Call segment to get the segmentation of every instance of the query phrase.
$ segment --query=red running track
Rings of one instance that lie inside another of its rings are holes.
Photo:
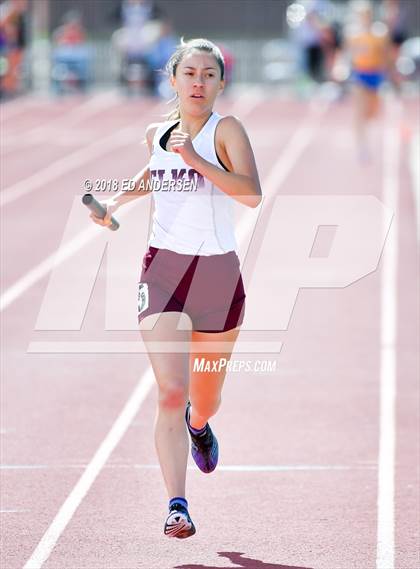
[[[58,249],[75,195],[82,193],[85,178],[127,178],[140,169],[148,158],[142,140],[146,124],[156,121],[167,108],[151,100],[127,101],[109,93],[53,102],[30,98],[1,107],[2,291],[9,303],[2,311],[2,462],[1,473],[2,567],[150,569],[213,569],[224,567],[255,569],[417,569],[418,561],[419,450],[418,445],[418,318],[415,208],[409,148],[418,122],[418,100],[402,101],[401,115],[384,115],[373,130],[375,154],[371,163],[359,165],[352,144],[350,102],[331,103],[295,101],[274,94],[250,93],[236,99],[225,98],[217,105],[218,112],[237,114],[243,121],[251,138],[265,192],[281,195],[375,196],[394,210],[396,234],[389,234],[377,269],[346,288],[301,288],[287,330],[242,331],[239,339],[269,346],[273,342],[283,342],[281,353],[237,353],[236,360],[268,359],[277,363],[275,372],[230,372],[226,378],[222,407],[212,423],[221,445],[221,465],[211,476],[200,473],[190,458],[186,493],[198,533],[187,541],[169,540],[161,533],[168,503],[152,440],[157,390],[148,388],[102,467],[94,457],[149,367],[146,353],[30,353],[29,346],[38,341],[139,341],[138,334],[103,331],[104,273],[101,269],[81,332],[36,331],[35,326],[51,272],[41,270],[43,261]],[[266,311],[283,271],[275,259],[281,243],[265,244],[274,262],[258,267],[259,278],[251,280],[252,294]],[[395,327],[395,340],[390,348],[396,358],[395,375],[380,366],[389,347],[384,341],[384,325]],[[380,445],[384,419],[393,419],[386,427],[396,438],[395,457],[388,439]],[[389,307],[381,301],[384,289],[391,292],[396,321],[387,319]],[[381,399],[395,380],[396,392],[388,407],[381,406]],[[93,474],[83,493],[74,494],[88,467]],[[392,171],[385,157],[387,143],[398,153]],[[383,272],[392,254],[390,238],[396,243],[394,272]],[[302,133],[301,146],[293,146],[295,133]],[[71,513],[66,516],[63,506],[69,498]],[[395,193],[398,208],[386,200]],[[395,541],[379,544],[383,536]],[[239,208],[239,222],[245,212]]]

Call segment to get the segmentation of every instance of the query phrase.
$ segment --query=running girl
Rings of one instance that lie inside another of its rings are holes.
[[[207,474],[215,470],[218,460],[218,442],[207,421],[219,410],[226,367],[219,365],[222,358],[229,360],[244,317],[245,295],[236,248],[233,224],[233,199],[249,207],[257,207],[262,199],[258,174],[252,149],[246,132],[240,121],[234,116],[222,116],[213,110],[215,100],[224,87],[224,59],[217,46],[204,38],[182,42],[168,62],[167,69],[177,100],[177,107],[166,122],[150,125],[145,132],[150,154],[149,164],[135,177],[136,191],[122,192],[102,203],[107,206],[107,215],[103,220],[91,215],[94,222],[106,226],[117,209],[129,200],[152,193],[155,209],[151,234],[143,261],[139,285],[138,318],[142,335],[158,385],[158,405],[155,426],[155,444],[169,499],[169,510],[163,531],[168,537],[187,538],[197,531],[189,514],[186,496],[186,473],[188,454],[188,432],[191,439],[191,454],[199,469]],[[152,349],[155,342],[165,342],[175,347],[158,354]],[[204,357],[213,365],[204,367],[208,371],[197,371],[193,362]],[[174,191],[159,191],[159,184],[163,185],[175,180],[177,184]],[[179,340],[191,348],[186,352],[175,351]],[[179,180],[185,181],[185,191],[179,191]],[[204,342],[211,345],[211,353],[204,349]],[[151,180],[153,191],[148,191],[147,184]],[[191,191],[191,180],[196,190]]]
[[[346,34],[345,48],[350,56],[352,70],[353,88],[353,94],[355,109],[355,128],[358,147],[361,160],[369,159],[369,151],[367,137],[367,131],[369,122],[378,115],[380,103],[378,91],[386,77],[390,64],[390,46],[387,28],[382,22],[373,22],[373,8],[369,1],[358,1],[355,5],[354,15],[355,19],[354,25],[349,28]]]

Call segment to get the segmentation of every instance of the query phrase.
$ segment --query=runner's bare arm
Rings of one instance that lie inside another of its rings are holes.
[[[148,182],[150,178],[150,174],[149,165],[147,164],[144,168],[135,175],[132,179],[133,184],[129,191],[122,190],[115,195],[113,199],[117,203],[121,205],[133,199],[151,194],[148,188]],[[146,140],[150,155],[152,151],[152,145],[154,133],[159,125],[157,123],[153,123],[146,128]]]
[[[219,188],[236,200],[250,207],[254,208],[260,205],[262,193],[253,151],[248,136],[241,122],[235,116],[228,116],[220,120],[218,127],[218,137],[228,157],[232,170],[228,172],[219,168],[198,155],[191,166],[212,182]]]
[[[118,208],[130,201],[137,198],[148,195],[152,192],[148,189],[148,184],[150,177],[149,165],[147,164],[144,168],[137,173],[131,180],[131,183],[128,190],[121,190],[109,199],[99,202],[106,207],[107,211],[105,218],[101,219],[91,213],[90,216],[95,223],[106,226],[111,223],[111,218]],[[146,140],[151,155],[153,137],[158,125],[155,123],[148,126],[146,130]]]

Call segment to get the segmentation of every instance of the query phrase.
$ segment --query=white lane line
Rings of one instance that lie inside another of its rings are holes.
[[[63,504],[31,556],[22,569],[39,569],[48,558],[64,530],[105,464],[111,454],[125,433],[153,386],[155,381],[152,369],[148,368],[138,383],[123,409],[73,489]]]
[[[38,99],[33,96],[25,96],[13,101],[11,101],[5,104],[4,103],[0,105],[0,123],[3,123],[8,120],[14,118],[18,115],[24,112],[29,108],[32,107],[32,110],[36,112],[36,107],[42,106],[46,106],[49,102],[44,99]]]
[[[411,184],[414,198],[416,214],[417,236],[418,241],[420,241],[420,162],[419,158],[420,154],[420,133],[418,130],[413,137],[410,145],[409,158],[411,179],[412,183]]]
[[[381,340],[380,385],[379,436],[377,515],[377,546],[376,569],[394,569],[395,543],[395,502],[395,446],[396,430],[395,419],[396,379],[396,344],[397,307],[398,231],[398,215],[400,140],[397,127],[401,113],[401,105],[395,101],[386,100],[387,115],[385,122],[384,145],[383,199],[385,205],[393,210],[394,215],[383,253],[381,293]]]
[[[52,137],[56,138],[59,130],[64,128],[73,129],[79,124],[88,118],[111,108],[122,102],[115,92],[107,92],[94,95],[88,99],[83,101],[77,106],[69,110],[63,109],[62,114],[57,117],[31,129],[17,134],[13,133],[4,135],[1,147],[3,157],[15,150],[21,150],[25,147],[47,141],[51,141]]]
[[[1,509],[0,512],[0,514],[3,514],[8,513],[6,514],[13,513],[26,513],[31,511],[32,510],[22,509],[24,510],[14,509]]]
[[[27,291],[31,287],[35,284],[50,272],[56,264],[60,264],[80,250],[92,240],[100,236],[102,228],[92,225],[82,231],[66,244],[53,253],[32,269],[6,290],[0,298],[0,312],[4,310]],[[123,217],[132,204],[128,204],[127,208],[119,217]]]
[[[30,465],[15,465],[1,464],[0,466],[0,470],[29,470],[46,469],[50,466],[41,464],[41,465],[32,464]]]
[[[362,470],[376,470],[376,467],[368,466],[355,466],[333,465],[218,465],[217,469],[221,472],[256,472],[261,473],[265,472],[312,471],[339,471]],[[148,465],[136,464],[133,466],[137,469],[159,469],[160,465]],[[187,468],[192,471],[200,472],[195,465],[188,465]],[[119,467],[119,465],[112,465],[112,467]]]
[[[16,429],[14,428],[0,428],[0,435],[6,435],[16,431]]]
[[[79,481],[71,492],[29,559],[22,569],[39,569],[50,555],[64,530],[108,458],[128,427],[154,383],[154,376],[150,366],[136,388],[135,393],[131,396],[121,414],[89,464],[87,469],[82,475]],[[120,423],[124,424],[124,428],[119,428],[116,432],[116,426]],[[142,394],[141,398],[136,394],[140,390]],[[107,452],[102,451],[104,446],[108,448]],[[298,155],[294,155],[297,161]],[[130,412],[125,411],[129,408]]]
[[[0,194],[0,207],[3,207],[44,186],[61,177],[65,174],[121,146],[128,145],[140,140],[139,130],[132,126],[128,126],[120,130],[83,147],[53,162],[20,181],[4,189]]]
[[[233,104],[229,114],[238,116],[239,119],[243,119],[245,116],[250,114],[252,110],[257,107],[259,103],[263,100],[264,96],[263,91],[257,87],[248,89],[241,93],[235,100]]]
[[[231,472],[273,472],[296,471],[339,471],[362,470],[376,470],[377,466],[371,465],[306,465],[218,465],[218,471]],[[0,465],[0,470],[43,470],[66,469],[86,469],[87,464],[74,464],[31,465]],[[103,469],[117,469],[122,468],[124,469],[157,470],[161,469],[159,464],[121,464],[109,463],[103,465]],[[188,470],[200,472],[195,465],[187,465]]]
[[[90,341],[81,342],[67,341],[35,341],[29,343],[27,353],[127,353],[149,353],[143,342],[129,341],[104,341],[100,342]],[[259,346],[257,341],[249,342],[237,340],[235,343],[233,353],[244,353],[248,354],[257,353],[281,353],[282,342],[273,342],[261,341]],[[173,352],[184,353],[190,350],[190,344],[186,342],[177,342],[175,343],[160,342],[155,344],[149,343],[150,349],[162,352]],[[231,343],[227,342],[225,347],[224,343],[218,342],[216,347],[210,342],[200,342],[199,348],[200,353],[219,352],[226,348],[226,350],[231,350]]]
[[[311,103],[309,117],[305,117],[299,127],[294,132],[287,145],[279,158],[275,163],[269,174],[262,185],[263,189],[263,201],[266,208],[273,199],[274,199],[289,174],[297,163],[301,155],[308,146],[318,130],[322,119],[329,107],[329,101],[317,101],[317,105]],[[246,250],[244,250],[244,245],[247,247],[249,243],[249,237],[256,224],[256,220],[259,215],[261,210],[261,206],[254,209],[248,208],[242,215],[240,221],[235,232],[236,237],[241,250],[238,255],[242,262],[246,254]]]

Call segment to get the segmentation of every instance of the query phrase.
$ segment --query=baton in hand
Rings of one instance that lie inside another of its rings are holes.
[[[97,217],[104,219],[106,215],[107,211],[105,207],[98,202],[91,194],[85,194],[82,199],[83,204],[87,206],[94,214]],[[119,222],[113,217],[111,217],[111,224],[107,226],[110,230],[115,231],[120,227]]]

